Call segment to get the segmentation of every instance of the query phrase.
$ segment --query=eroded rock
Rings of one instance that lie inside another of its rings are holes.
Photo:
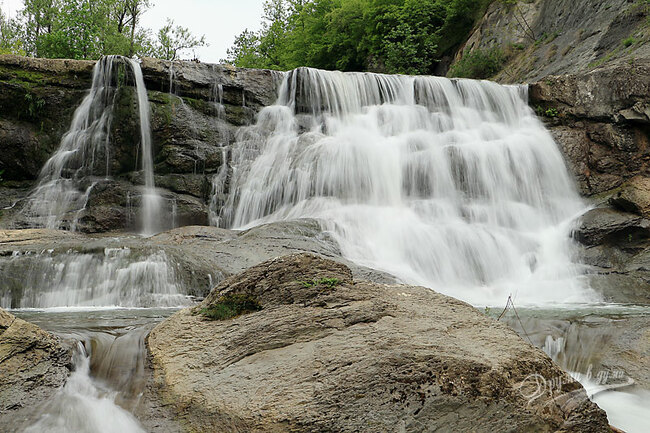
[[[13,425],[31,414],[35,406],[43,402],[53,395],[58,388],[64,384],[70,371],[71,363],[71,352],[61,344],[60,340],[38,327],[14,316],[0,309],[0,428],[7,432]]]
[[[304,253],[272,259],[226,280],[216,288],[197,310],[185,309],[156,327],[148,338],[158,385],[188,428],[199,431],[247,432],[314,431],[358,432],[493,431],[608,431],[605,414],[588,400],[580,385],[569,380],[556,395],[544,395],[530,401],[523,396],[529,392],[527,378],[534,373],[549,378],[566,376],[544,353],[525,343],[505,325],[486,318],[469,305],[421,287],[380,285],[352,279],[350,270],[336,262]],[[257,299],[263,310],[222,321],[208,320],[197,311],[215,306],[224,295],[243,294]]]

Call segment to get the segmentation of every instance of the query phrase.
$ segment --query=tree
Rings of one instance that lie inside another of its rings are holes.
[[[193,35],[188,29],[180,26],[174,26],[173,20],[167,19],[166,25],[161,28],[157,35],[157,45],[155,49],[156,56],[162,59],[171,60],[176,60],[179,54],[187,50],[198,47],[207,46],[204,35],[198,38]]]
[[[21,37],[21,31],[20,24],[14,19],[9,18],[0,8],[0,54],[15,54],[24,55],[23,43]]]

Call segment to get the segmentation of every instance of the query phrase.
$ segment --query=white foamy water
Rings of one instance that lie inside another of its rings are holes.
[[[75,371],[71,374],[66,383],[48,403],[42,408],[41,415],[37,421],[22,431],[25,433],[144,433],[145,431],[134,416],[129,412],[116,404],[117,392],[103,386],[95,379],[91,377],[91,360],[82,344],[78,343],[76,352],[74,356]]]
[[[135,80],[140,126],[139,142],[144,178],[141,202],[140,226],[143,233],[149,235],[160,231],[162,199],[155,189],[152,150],[149,101],[140,65],[137,61],[119,56],[105,56],[97,62],[94,68],[91,89],[75,111],[69,130],[64,134],[59,147],[41,169],[37,186],[27,199],[22,214],[28,226],[75,231],[88,202],[90,194],[100,178],[106,179],[110,174],[110,158],[111,150],[110,133],[116,92],[115,73],[117,63],[122,62],[129,65]],[[133,145],[137,145],[138,141],[134,138]]]
[[[189,302],[186,298],[173,266],[164,252],[160,251],[147,254],[137,254],[126,248],[107,248],[101,253],[78,253],[71,250],[65,254],[54,254],[50,252],[35,254],[15,254],[11,257],[0,260],[0,273],[5,276],[6,282],[0,290],[0,307],[5,308],[57,308],[61,309],[116,306],[123,307],[169,307],[185,305]],[[11,275],[21,276],[14,280]]]
[[[110,154],[109,135],[112,118],[112,109],[116,92],[112,83],[114,65],[118,56],[105,56],[94,67],[91,89],[75,111],[69,130],[64,134],[59,147],[41,169],[38,185],[30,195],[22,211],[31,226],[55,229],[62,228],[75,228],[79,213],[84,209],[93,185],[88,178],[94,175],[108,175]]]
[[[344,256],[358,263],[387,271],[410,283],[421,284],[478,305],[504,305],[510,293],[518,305],[594,301],[598,299],[581,277],[580,267],[573,263],[572,220],[586,209],[577,193],[555,142],[527,105],[527,89],[482,81],[332,72],[301,68],[286,74],[277,104],[262,111],[255,126],[240,131],[232,155],[232,184],[228,202],[218,219],[225,226],[243,228],[271,221],[306,217],[318,218],[340,243]]]

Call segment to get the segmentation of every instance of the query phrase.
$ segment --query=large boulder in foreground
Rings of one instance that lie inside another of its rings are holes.
[[[526,343],[504,324],[489,319],[467,304],[421,287],[379,284],[353,280],[351,271],[343,264],[308,254],[295,254],[267,261],[221,282],[198,308],[183,310],[156,327],[148,338],[159,389],[190,431],[253,432],[409,432],[458,431],[486,432],[501,431],[609,431],[605,414],[588,400],[582,387],[567,376],[543,352]],[[562,386],[540,390],[538,379],[544,378]],[[206,313],[223,320],[208,320]]]
[[[71,361],[71,352],[62,346],[57,338],[38,327],[14,316],[0,309],[0,430],[9,431],[11,425],[21,420],[21,414],[24,408],[26,413],[32,411],[35,406],[50,397],[58,388],[64,384],[70,371]]]

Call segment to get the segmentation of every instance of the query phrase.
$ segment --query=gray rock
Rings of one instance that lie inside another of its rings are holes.
[[[650,221],[638,215],[628,213],[609,208],[597,208],[589,211],[581,217],[579,226],[574,233],[574,237],[584,245],[591,246],[605,244],[615,244],[630,243],[634,240],[645,239],[650,238]]]
[[[31,415],[34,407],[45,401],[54,394],[56,390],[64,384],[70,371],[71,361],[71,351],[63,346],[57,338],[39,328],[0,309],[0,430],[5,431],[14,431],[22,420]]]
[[[421,287],[389,286],[353,280],[351,271],[339,263],[306,254],[281,257],[264,263],[222,282],[199,308],[209,308],[223,301],[225,294],[237,294],[258,300],[263,310],[222,321],[210,321],[190,309],[183,310],[156,327],[147,339],[152,354],[156,380],[165,400],[171,402],[183,423],[191,430],[234,432],[309,432],[558,431],[608,431],[605,413],[588,400],[580,385],[570,380],[555,395],[544,395],[530,401],[525,396],[531,374],[552,378],[567,377],[544,353],[525,343],[506,326],[485,317],[469,305]]]

